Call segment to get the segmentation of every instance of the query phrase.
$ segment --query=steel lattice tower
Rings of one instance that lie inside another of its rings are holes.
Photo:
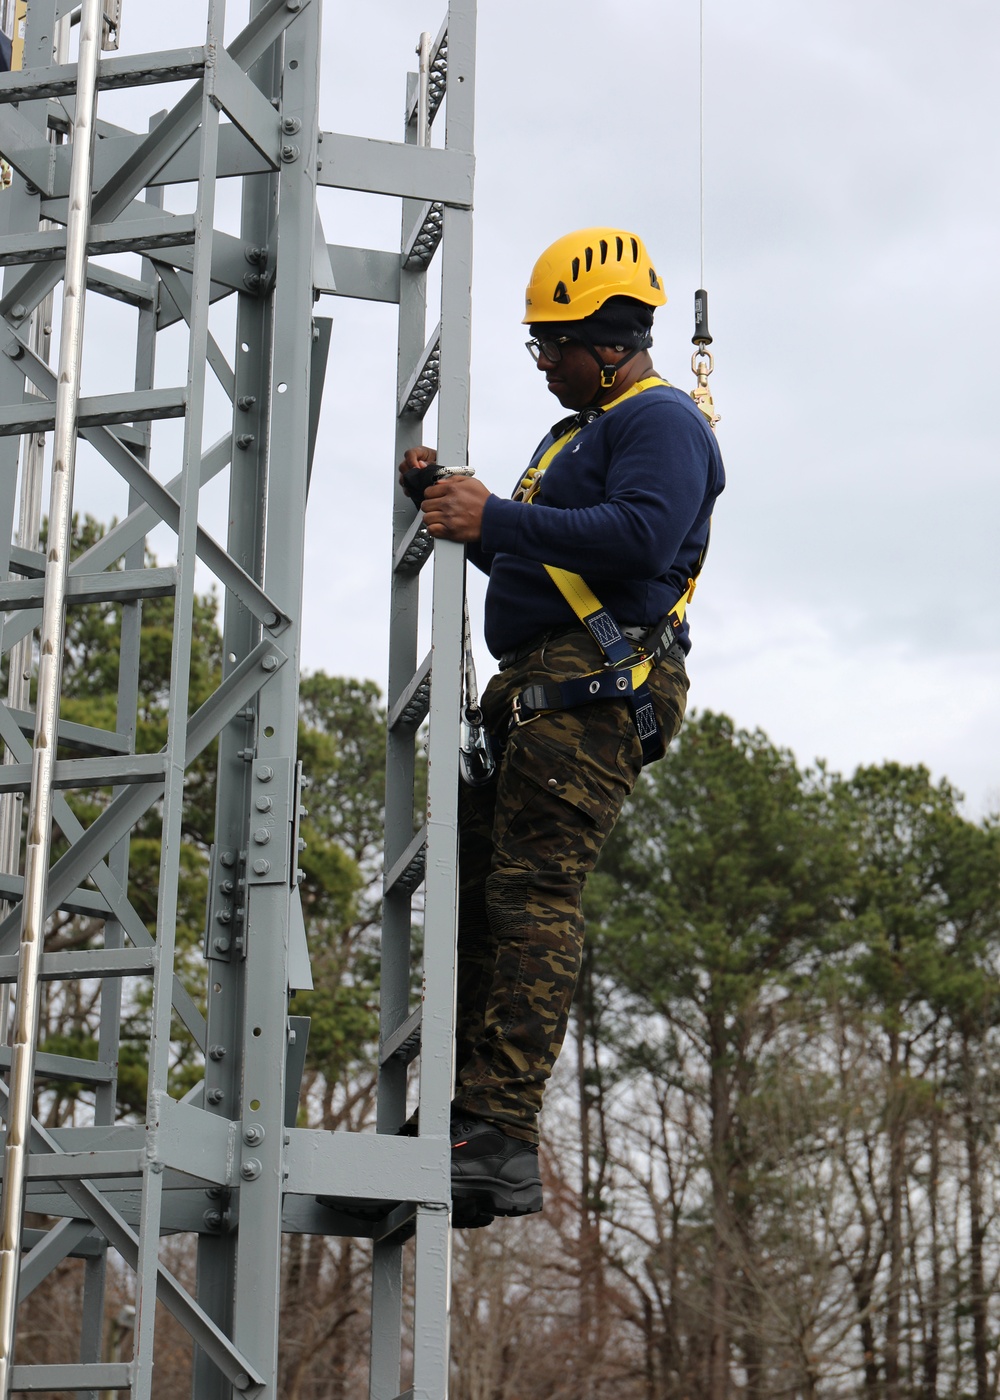
[[[244,29],[223,44],[224,0],[208,0],[205,44],[156,54],[100,56],[118,0],[83,0],[77,59],[66,62],[72,0],[29,0],[20,70],[0,75],[0,149],[14,175],[0,202],[0,565],[3,643],[13,681],[0,720],[6,762],[0,771],[1,983],[15,984],[5,1097],[4,1229],[0,1247],[0,1374],[4,1390],[153,1393],[154,1298],[165,1304],[196,1342],[192,1393],[200,1400],[276,1396],[282,1232],[368,1234],[374,1241],[371,1400],[401,1395],[403,1248],[416,1238],[412,1397],[441,1400],[447,1395],[450,1258],[448,1126],[453,1050],[458,756],[464,566],[461,547],[430,541],[401,492],[394,506],[380,1076],[377,1134],[326,1134],[294,1127],[308,1025],[289,1015],[288,991],[310,983],[297,871],[301,776],[296,754],[304,530],[332,321],[316,313],[319,294],[399,303],[398,451],[418,442],[426,410],[437,399],[439,460],[454,466],[467,462],[475,0],[451,0],[443,27],[409,80],[403,141],[372,141],[318,130],[321,0],[251,0]],[[185,770],[218,740],[218,795],[204,934],[204,1014],[177,974],[176,944]],[[120,610],[117,722],[107,729],[72,723],[59,711],[65,609],[86,602]],[[68,1255],[85,1258],[84,1326],[76,1364],[19,1367],[12,1349],[18,1305]],[[166,597],[174,603],[167,742],[156,754],[135,752],[143,599]],[[133,310],[132,360],[132,388],[80,395],[85,304],[106,297]],[[365,191],[400,201],[402,241],[394,252],[330,243],[317,214],[317,186]],[[40,982],[101,984],[98,1059],[71,1058],[36,1045]],[[77,440],[83,440],[128,486],[128,513],[70,563],[68,523],[89,506],[73,482]],[[145,1121],[121,1120],[115,1105],[122,1012],[139,978],[152,986]],[[224,666],[218,689],[194,709],[189,700],[197,567],[208,572],[221,595]],[[100,1353],[108,1248],[135,1271],[136,1315],[133,1359],[112,1361]],[[47,1132],[31,1114],[36,1075],[88,1085],[94,1107],[90,1124]],[[149,930],[130,894],[130,837],[155,816],[161,847],[155,929]],[[101,91],[177,83],[147,131],[101,122]],[[204,1079],[180,1101],[167,1091],[172,1025],[183,1024],[204,1060]],[[192,1296],[159,1260],[160,1237],[179,1230],[198,1234],[197,1290]],[[45,951],[45,922],[57,914],[85,916],[102,931],[86,951]],[[429,719],[429,822],[413,836],[414,743],[423,719]],[[410,1006],[411,899],[422,887],[425,916],[423,996]],[[433,558],[432,656],[417,664],[417,606],[422,566]],[[198,509],[205,486],[228,479],[228,538],[213,539]],[[420,1137],[398,1139],[408,1068],[419,1057]],[[216,227],[219,182],[239,182],[242,211],[238,237]],[[187,332],[186,373],[163,387],[161,336]],[[144,542],[162,524],[176,537],[175,562],[150,568]],[[223,391],[228,429],[206,448],[206,402]],[[53,292],[62,317],[57,367],[50,366],[46,330]],[[100,813],[87,825],[73,813],[66,791],[96,794]],[[194,191],[193,213],[169,213],[164,195],[179,185]],[[43,477],[51,478],[48,544],[37,543]],[[428,309],[427,267],[440,259],[441,306]],[[353,1206],[372,1195],[391,1204],[367,1224]],[[179,418],[183,432],[163,451],[154,424]],[[18,680],[30,664],[37,636],[37,704]],[[56,1222],[48,1230],[24,1230],[23,1206]],[[137,253],[133,274],[101,260]],[[440,110],[446,139],[434,147],[427,136]],[[317,1193],[341,1198],[340,1213],[316,1204]]]

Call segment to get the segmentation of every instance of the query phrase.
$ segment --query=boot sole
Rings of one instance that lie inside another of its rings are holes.
[[[480,1177],[472,1178],[455,1176],[452,1180],[452,1202],[478,1206],[480,1210],[507,1217],[539,1213],[543,1208],[543,1193],[540,1179],[514,1186],[497,1178]]]

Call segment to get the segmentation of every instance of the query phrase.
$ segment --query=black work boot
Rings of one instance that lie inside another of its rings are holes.
[[[451,1185],[455,1214],[474,1206],[482,1211],[504,1216],[524,1215],[542,1211],[543,1201],[537,1146],[509,1135],[495,1124],[471,1117],[452,1119]]]
[[[495,1217],[493,1213],[481,1208],[476,1201],[455,1201],[452,1207],[452,1226],[456,1229],[475,1229],[485,1227],[493,1223]],[[418,1137],[418,1116],[416,1110],[396,1131],[396,1136]]]

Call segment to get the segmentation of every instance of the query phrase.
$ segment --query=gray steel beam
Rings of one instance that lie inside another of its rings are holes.
[[[81,429],[109,425],[183,417],[186,410],[186,391],[181,388],[170,388],[84,398],[79,399],[79,425]],[[47,432],[54,428],[56,419],[55,403],[37,399],[30,399],[19,405],[0,407],[0,436]]]
[[[199,77],[205,69],[206,51],[204,45],[146,55],[121,55],[100,60],[97,83],[98,90],[102,91],[156,84]],[[0,74],[0,103],[19,103],[23,101],[76,94],[77,69],[75,64],[55,65],[37,72],[16,71]]]
[[[471,209],[474,167],[472,152],[408,145],[328,132],[322,132],[323,164],[318,183],[330,187],[359,190],[427,202],[436,201],[467,209]]]
[[[88,255],[137,251],[160,247],[166,248],[192,242],[194,238],[193,220],[187,215],[163,215],[134,231],[116,223],[90,226],[86,247]],[[64,229],[43,230],[33,236],[9,235],[0,238],[0,265],[6,266],[65,258],[66,252],[66,233]]]
[[[67,601],[79,605],[103,601],[133,602],[143,598],[166,597],[173,593],[176,585],[176,571],[172,568],[151,568],[103,574],[71,574],[67,580]],[[0,583],[0,608],[11,610],[40,607],[42,600],[41,582],[38,578],[19,582]]]
[[[66,602],[115,606],[123,617],[116,731],[58,723],[58,742],[80,756],[53,763],[53,815],[69,845],[47,874],[44,907],[104,922],[104,946],[40,956],[39,982],[102,982],[98,1059],[37,1054],[38,1077],[90,1083],[96,1096],[94,1127],[42,1135],[35,1124],[26,1172],[32,1208],[67,1218],[25,1256],[21,1296],[68,1254],[85,1256],[84,1335],[77,1365],[17,1375],[29,1389],[59,1383],[88,1397],[118,1384],[149,1400],[155,1292],[194,1337],[196,1400],[231,1400],[233,1392],[277,1400],[277,1312],[282,1230],[367,1235],[375,1249],[371,1395],[387,1400],[400,1394],[402,1247],[416,1231],[417,1318],[414,1397],[443,1400],[447,1386],[448,1112],[454,959],[455,802],[462,551],[432,544],[404,499],[397,500],[390,670],[391,760],[402,779],[387,804],[385,956],[377,1136],[326,1135],[292,1129],[307,1028],[288,1018],[287,988],[309,982],[296,878],[297,734],[304,518],[332,323],[313,319],[316,292],[400,305],[400,446],[413,444],[446,367],[439,414],[442,460],[464,461],[467,386],[468,256],[472,186],[471,72],[443,108],[448,62],[470,56],[472,0],[455,1],[433,49],[425,112],[449,111],[445,150],[420,144],[412,119],[400,145],[317,131],[320,0],[250,0],[251,20],[226,51],[219,46],[221,0],[212,0],[206,46],[101,61],[101,89],[188,78],[193,85],[146,134],[101,122],[88,253],[144,252],[142,276],[91,266],[86,287],[138,308],[135,391],[79,401],[82,433],[129,486],[129,513],[69,567]],[[63,229],[38,229],[38,218],[68,219],[69,151],[47,143],[75,112],[76,67],[53,64],[44,34],[67,0],[33,0],[26,72],[0,77],[0,143],[19,173],[0,233],[0,266],[8,266],[0,312],[14,332],[62,273],[68,242]],[[184,770],[213,738],[219,741],[218,807],[205,935],[207,1024],[172,968]],[[166,748],[159,754],[134,754],[143,600],[173,595],[176,603]],[[15,332],[0,359],[0,465],[11,460],[17,434],[44,432],[54,418],[55,376]],[[315,204],[318,182],[403,200],[399,254],[326,242]],[[115,1078],[122,987],[138,976],[154,980],[146,1122],[127,1126],[116,1121]],[[187,698],[196,558],[207,564],[225,594],[223,682],[194,714]],[[136,1272],[140,1303],[135,1362],[117,1370],[100,1353],[106,1248],[112,1245]],[[6,647],[25,640],[37,624],[43,555],[0,542],[0,615]],[[155,939],[129,898],[129,834],[162,801],[162,853]],[[204,1084],[179,1105],[165,1092],[171,1018],[175,1010],[207,1055]],[[425,716],[430,718],[435,824],[412,836],[413,739]],[[178,1228],[199,1233],[197,1303],[158,1264],[159,1235]],[[188,339],[188,382],[174,391],[153,388],[156,333],[178,323]],[[0,792],[28,790],[30,714],[0,713],[0,737],[14,760],[0,776]],[[411,899],[425,873],[428,858],[424,1010],[409,1005]],[[183,471],[167,484],[150,470],[154,424],[171,413],[184,419]],[[229,468],[230,533],[223,548],[197,522],[200,486]],[[434,553],[434,681],[415,655],[420,568]],[[231,429],[211,450],[200,449],[206,371],[211,368],[233,406]],[[397,1207],[378,1223],[318,1207],[313,1195],[341,1191],[349,1205],[374,1187]],[[214,229],[214,188],[230,176],[244,180],[241,237]],[[409,1065],[420,1050],[421,1138],[396,1141]],[[162,520],[177,533],[177,567],[147,569],[143,537]],[[236,355],[208,331],[209,306],[236,294]],[[111,787],[111,799],[85,830],[61,791]],[[167,216],[155,190],[191,180],[199,185],[195,215]],[[442,256],[441,324],[427,341],[425,269]],[[0,986],[13,977],[12,916],[0,928]],[[0,876],[0,896],[18,902],[24,882]],[[269,490],[270,461],[281,459],[282,491]]]

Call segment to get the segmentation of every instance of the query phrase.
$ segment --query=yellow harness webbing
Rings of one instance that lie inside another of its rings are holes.
[[[545,569],[579,620],[586,626],[588,618],[603,610],[600,602],[580,575],[554,566],[544,565]],[[554,459],[582,429],[577,425],[552,443],[535,466],[529,467],[514,493],[514,499],[531,504],[540,489],[542,476]],[[694,593],[704,553],[703,549],[694,577],[689,577],[687,587],[668,614],[677,619],[677,626],[683,621],[687,607]],[[670,387],[669,382],[657,376],[651,376],[640,381],[602,410],[605,414],[633,396],[655,386]],[[648,661],[633,669],[633,679],[636,686],[645,679],[652,667],[652,662]]]

